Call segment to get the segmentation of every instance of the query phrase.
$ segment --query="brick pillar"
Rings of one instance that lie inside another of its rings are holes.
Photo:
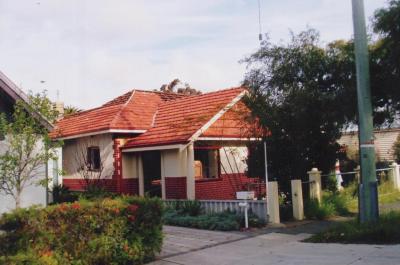
[[[120,148],[122,145],[122,139],[114,139],[113,149],[114,151],[113,157],[114,159],[113,166],[114,164],[114,170],[112,178],[116,186],[115,188],[117,193],[121,193],[122,191],[122,153]]]

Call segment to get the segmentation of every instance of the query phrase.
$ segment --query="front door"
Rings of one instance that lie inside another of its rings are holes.
[[[153,197],[161,197],[161,155],[160,151],[147,151],[142,153],[143,172],[144,180],[144,191],[146,195]]]

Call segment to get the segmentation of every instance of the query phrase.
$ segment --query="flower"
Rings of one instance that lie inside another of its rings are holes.
[[[76,210],[79,209],[80,209],[80,204],[78,202],[74,202],[71,206],[71,208]]]
[[[132,222],[134,222],[136,219],[137,218],[133,215],[128,215],[128,220]]]
[[[129,213],[135,213],[139,207],[139,206],[135,204],[132,204],[128,206],[127,209]]]
[[[116,208],[115,207],[112,211],[116,214],[118,215],[120,213],[120,209]]]

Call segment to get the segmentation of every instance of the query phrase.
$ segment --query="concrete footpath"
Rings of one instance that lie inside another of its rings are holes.
[[[244,265],[292,264],[317,265],[355,265],[368,264],[396,265],[400,265],[400,245],[383,246],[379,245],[366,245],[316,244],[299,242],[324,226],[324,222],[317,225],[311,224],[299,227],[280,229],[268,229],[254,233],[224,232],[218,232],[172,227],[165,227],[166,238],[162,252],[157,261],[150,263],[152,265],[193,264],[204,265],[233,265],[237,264]]]

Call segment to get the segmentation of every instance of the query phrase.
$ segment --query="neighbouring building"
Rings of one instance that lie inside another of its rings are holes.
[[[391,128],[387,129],[374,130],[374,134],[375,148],[377,159],[381,161],[386,161],[391,162],[395,160],[393,147],[395,142],[396,142],[397,138],[400,134],[400,128]],[[338,143],[348,149],[358,150],[359,141],[358,136],[358,131],[353,131],[351,132],[345,132],[338,141]]]
[[[0,70],[0,113],[5,113],[7,118],[11,119],[14,110],[14,106],[18,100],[28,103],[28,96],[19,88],[5,75]],[[31,185],[27,186],[24,190],[21,197],[21,207],[27,207],[36,204],[46,205],[46,188],[35,183],[46,177],[46,167],[44,164],[31,181]],[[0,213],[13,209],[15,207],[15,203],[12,197],[4,194],[0,190]],[[52,130],[52,125],[38,113],[30,113],[30,115],[36,116],[41,124],[43,126],[49,130]],[[4,153],[8,148],[8,144],[5,136],[0,134],[0,154]],[[53,165],[57,165],[57,161],[50,161],[48,166],[49,174],[53,174]]]
[[[58,122],[51,135],[55,139],[64,140],[62,165],[64,173],[63,184],[73,190],[83,190],[95,178],[110,191],[121,193],[158,196],[164,199],[234,199],[237,190],[253,190],[259,195],[265,192],[265,184],[261,183],[258,178],[250,178],[246,176],[247,166],[246,161],[249,142],[258,140],[261,134],[256,122],[251,118],[250,111],[242,101],[247,92],[245,88],[239,87],[198,95],[186,95],[164,92],[133,90],[99,107],[68,116]]]

